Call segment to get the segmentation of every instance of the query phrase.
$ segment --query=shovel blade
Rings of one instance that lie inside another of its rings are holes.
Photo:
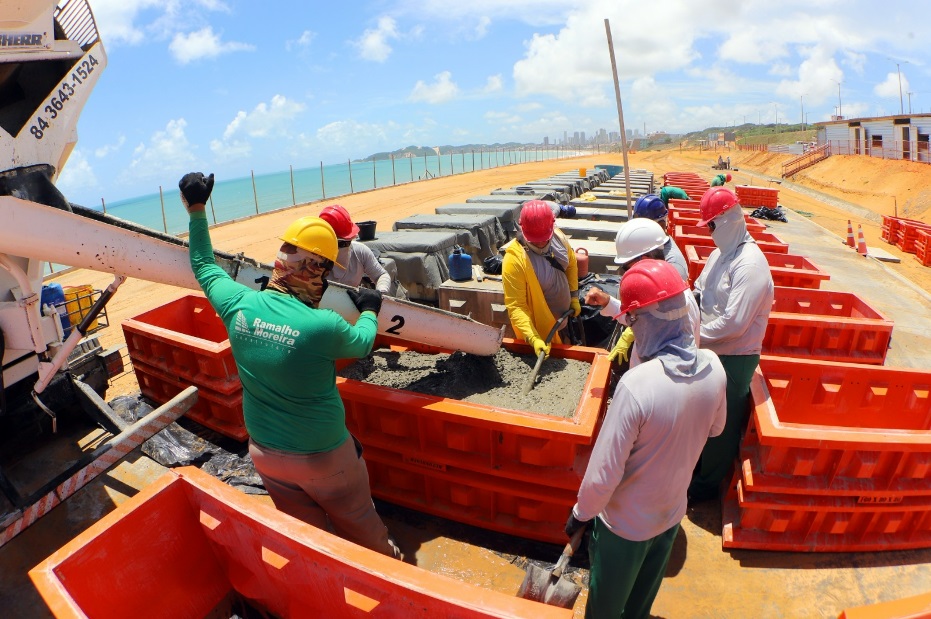
[[[521,598],[539,602],[562,608],[571,609],[574,605],[581,591],[581,587],[570,580],[564,575],[557,579],[552,577],[552,571],[543,569],[531,563],[528,567],[523,581],[518,590],[517,596]]]

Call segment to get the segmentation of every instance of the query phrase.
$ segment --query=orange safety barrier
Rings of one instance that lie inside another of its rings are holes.
[[[725,501],[724,547],[796,551],[870,551],[931,547],[931,371],[763,356],[751,387],[752,411],[740,454],[740,465]]]
[[[931,230],[918,230],[915,242],[915,255],[917,260],[924,266],[931,266]]]
[[[764,256],[769,264],[771,273],[775,286],[799,288],[819,289],[822,281],[830,280],[830,275],[818,267],[806,257],[792,254],[782,253],[777,254],[764,252]],[[703,269],[709,256],[716,248],[712,245],[700,246],[686,245],[684,255],[688,264],[690,283],[694,283]]]
[[[809,289],[776,287],[773,305],[762,345],[764,354],[855,363],[883,364],[890,344],[894,324],[853,293]]]
[[[757,187],[745,185],[736,185],[735,190],[738,200],[743,207],[763,207],[776,208],[778,205],[778,189],[763,187]]]
[[[574,503],[584,468],[578,469],[580,458],[594,443],[596,427],[606,407],[610,369],[606,350],[582,347],[554,346],[550,359],[569,358],[592,363],[575,415],[571,419],[508,409],[506,403],[496,407],[427,395],[340,378],[336,382],[345,404],[348,427],[364,445],[373,495],[392,503],[488,529],[558,544],[565,542],[564,517]],[[379,337],[375,345],[391,344],[395,350],[413,349],[425,353],[450,351]],[[506,338],[503,345],[510,351],[526,354],[533,351],[527,344]]]
[[[160,404],[166,402],[190,385],[198,386],[200,399],[186,415],[203,425],[224,435],[241,441],[247,438],[243,420],[241,386],[225,328],[218,316],[204,296],[189,295],[123,321],[122,326],[128,351],[142,394],[146,397]]]
[[[897,231],[899,227],[906,223],[920,224],[924,223],[917,220],[884,215],[882,217],[881,239],[890,244],[895,244],[897,237]]]
[[[767,227],[766,225],[761,223],[757,220],[745,215],[747,229],[752,235],[755,233],[762,233],[766,231]],[[700,218],[687,215],[677,214],[675,217],[676,226],[696,226],[700,220]]]
[[[714,242],[707,227],[677,225],[672,235],[680,250],[685,254],[685,247],[689,245],[714,247]],[[764,232],[751,232],[750,234],[764,253],[788,253],[789,245],[773,234]]]
[[[246,606],[263,616],[353,618],[365,616],[431,619],[442,617],[469,619],[500,617],[572,618],[572,609],[563,609],[474,586],[385,556],[313,527],[256,500],[190,466],[168,472],[84,531],[28,573],[53,615],[59,618],[150,618],[195,619],[231,615],[233,608]]]
[[[837,619],[918,619],[931,617],[931,592],[889,601],[844,609]]]
[[[897,226],[895,233],[895,246],[907,253],[916,253],[916,249],[915,245],[920,231],[931,231],[931,225],[919,222],[906,221]]]

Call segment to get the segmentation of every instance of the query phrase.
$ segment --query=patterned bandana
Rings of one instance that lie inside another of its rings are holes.
[[[285,242],[281,247],[275,261],[273,276],[267,288],[293,295],[312,308],[317,308],[327,286],[326,277],[333,268],[333,262],[314,253],[302,249]]]

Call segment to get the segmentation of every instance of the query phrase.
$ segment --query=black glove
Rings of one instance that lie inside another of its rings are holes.
[[[205,177],[203,173],[198,172],[185,174],[179,182],[179,186],[182,196],[186,203],[186,206],[191,206],[197,204],[205,204],[210,196],[214,183],[214,174]]]
[[[382,303],[382,293],[376,290],[362,287],[356,289],[349,289],[347,292],[350,298],[360,312],[368,311],[372,311],[377,315],[380,310]]]
[[[586,528],[591,524],[591,521],[581,521],[577,519],[572,511],[570,511],[569,517],[566,523],[564,531],[570,539],[579,529]]]

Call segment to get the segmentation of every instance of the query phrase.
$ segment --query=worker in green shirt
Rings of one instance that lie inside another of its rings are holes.
[[[367,288],[351,289],[348,294],[361,314],[354,326],[332,310],[318,308],[339,250],[332,225],[317,217],[303,217],[292,223],[284,233],[270,282],[261,292],[237,283],[215,263],[204,206],[212,190],[215,176],[189,172],[179,183],[183,202],[189,214],[189,251],[192,270],[204,293],[226,327],[242,387],[242,407],[252,461],[278,510],[388,556],[402,558],[374,506],[361,444],[347,430],[343,403],[335,384],[337,359],[356,358],[370,354],[377,331],[377,315],[381,306],[381,292]]]
[[[691,199],[687,193],[682,189],[678,187],[668,185],[661,188],[660,191],[659,196],[664,205],[668,207],[669,201],[671,199],[687,200]]]
[[[730,182],[732,179],[731,174],[719,174],[714,177],[710,183],[711,187],[719,186],[723,186],[726,182]]]

